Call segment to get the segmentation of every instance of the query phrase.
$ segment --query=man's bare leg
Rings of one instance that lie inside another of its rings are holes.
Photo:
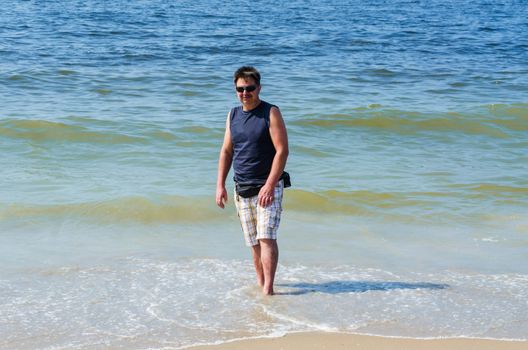
[[[266,295],[273,295],[274,293],[273,287],[274,283],[274,279],[277,267],[278,261],[279,252],[278,247],[276,240],[272,239],[259,239],[260,245],[260,257],[263,274],[264,277],[263,292]]]
[[[263,288],[264,286],[264,275],[262,263],[261,258],[261,248],[259,244],[252,246],[253,263],[254,263],[257,278],[257,282],[260,287]]]

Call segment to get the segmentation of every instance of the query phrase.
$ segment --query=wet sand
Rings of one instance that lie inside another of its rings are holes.
[[[403,349],[410,350],[522,350],[528,350],[528,341],[512,341],[477,339],[456,338],[450,339],[419,339],[397,338],[358,335],[335,333],[296,333],[277,338],[263,338],[237,341],[218,345],[192,347],[190,350],[301,350],[321,350],[348,349],[383,350]]]

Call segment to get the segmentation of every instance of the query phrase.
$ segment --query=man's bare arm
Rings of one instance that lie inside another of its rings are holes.
[[[231,139],[229,118],[230,120],[230,112],[227,116],[226,125],[224,139],[222,147],[220,152],[218,166],[217,184],[216,193],[216,203],[220,208],[224,208],[228,200],[227,192],[225,186],[225,182],[230,169],[232,163],[233,147]]]
[[[274,195],[274,189],[278,181],[284,170],[289,153],[288,140],[286,128],[282,115],[279,109],[275,107],[272,107],[270,113],[270,135],[276,151],[272,164],[272,168],[265,184],[259,193],[259,204],[262,206],[266,206],[272,203]]]

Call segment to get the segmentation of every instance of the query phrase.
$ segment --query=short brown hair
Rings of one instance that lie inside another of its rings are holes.
[[[251,78],[255,81],[257,85],[260,85],[260,81],[261,77],[260,74],[257,69],[252,66],[245,66],[238,68],[234,75],[234,83],[236,84],[237,80],[241,78],[245,80],[249,78]]]

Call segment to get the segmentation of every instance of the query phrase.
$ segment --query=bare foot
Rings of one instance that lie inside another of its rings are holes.
[[[273,288],[269,288],[268,286],[268,288],[264,287],[262,290],[263,294],[266,295],[270,295],[268,296],[274,295],[274,293]]]

